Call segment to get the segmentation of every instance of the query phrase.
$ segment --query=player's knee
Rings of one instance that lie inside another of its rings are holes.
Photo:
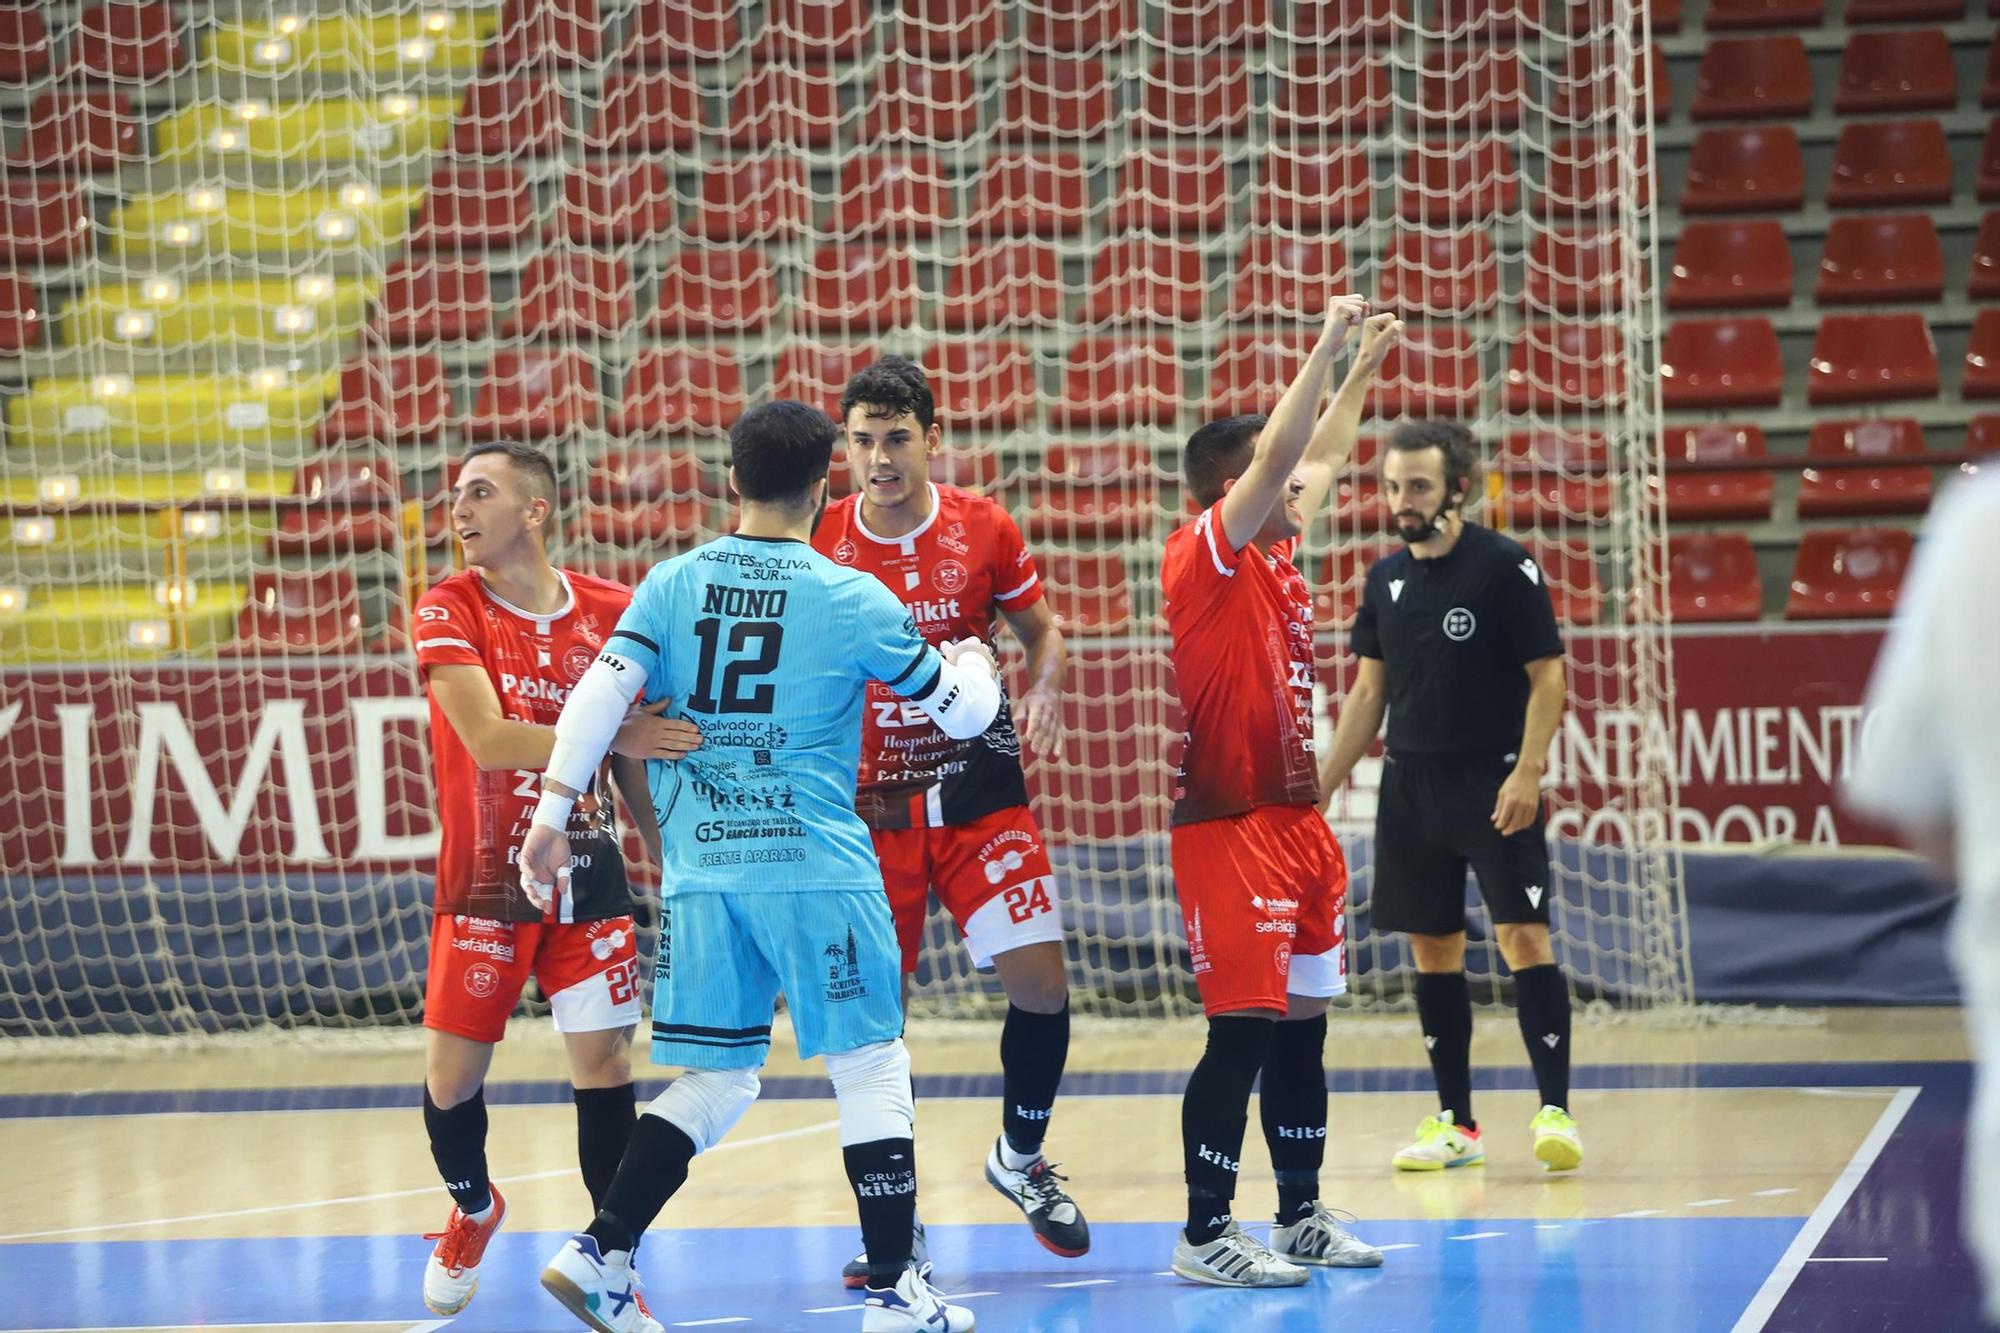
[[[1461,932],[1448,935],[1427,935],[1413,934],[1409,937],[1416,968],[1421,972],[1440,973],[1464,970],[1465,935]]]
[[[830,1053],[823,1058],[836,1092],[842,1146],[913,1136],[914,1108],[908,1049],[900,1038],[844,1052]]]
[[[657,1115],[685,1132],[699,1154],[715,1146],[744,1115],[757,1098],[762,1084],[754,1070],[687,1070],[647,1107],[645,1114]]]
[[[1552,964],[1554,957],[1548,927],[1537,922],[1496,925],[1496,941],[1510,970]]]
[[[1061,1013],[1068,1003],[1068,986],[1059,960],[1053,967],[1032,966],[1004,978],[1006,995],[1010,1004],[1029,1013],[1051,1015]]]
[[[568,1044],[573,1086],[580,1088],[614,1088],[632,1082],[631,1050],[631,1029],[618,1029],[572,1037]]]

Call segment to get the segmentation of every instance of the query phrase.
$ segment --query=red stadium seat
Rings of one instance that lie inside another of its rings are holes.
[[[1766,460],[1768,456],[1764,434],[1759,426],[1722,423],[1669,428],[1662,443],[1669,468],[1657,484],[1662,491],[1669,522],[1760,522],[1771,518],[1775,488],[1773,473],[1767,469],[1685,467],[1676,465],[1725,464]]]
[[[656,159],[625,162],[583,163],[572,169],[563,180],[563,195],[551,231],[581,245],[609,246],[653,239],[674,229],[676,218],[674,182],[666,164]]]
[[[957,143],[976,137],[980,127],[980,91],[972,65],[941,65],[895,56],[883,62],[880,77],[868,107],[863,136],[867,140],[898,139],[925,143]]]
[[[1061,322],[1064,296],[1061,258],[1054,246],[1040,240],[1014,240],[994,242],[973,242],[961,255],[946,261],[947,277],[942,306],[942,326],[952,330],[973,330],[1024,323],[1052,326]]]
[[[725,483],[719,473],[706,465],[696,454],[683,450],[630,448],[609,450],[591,461],[586,474],[585,498],[600,505],[641,504],[655,500],[677,502],[723,498]]]
[[[1968,399],[2000,398],[2000,309],[1988,308],[1977,313],[1965,358],[1961,394]]]
[[[936,393],[939,413],[954,429],[1007,430],[1023,424],[1032,416],[1037,398],[1033,361],[1026,347],[1015,342],[982,338],[931,342],[923,359]]]
[[[1694,120],[1736,120],[1760,118],[1801,118],[1810,114],[1814,100],[1811,70],[1803,40],[1795,34],[1711,39],[1700,62],[1690,114]]]
[[[1568,314],[1597,313],[1623,302],[1625,253],[1622,233],[1612,228],[1601,231],[1533,231],[1525,267],[1525,300],[1530,309]]]
[[[1144,230],[1174,233],[1218,231],[1228,222],[1231,189],[1228,163],[1220,149],[1181,149],[1177,150],[1139,150],[1130,157],[1122,169],[1111,221],[1113,231]]]
[[[1609,463],[1609,446],[1603,434],[1592,430],[1548,428],[1529,431],[1510,432],[1502,438],[1500,449],[1501,468],[1505,471],[1553,471],[1569,476],[1596,475],[1603,473]],[[1361,448],[1357,447],[1355,463],[1362,466]]]
[[[1823,18],[1821,0],[1710,0],[1704,19],[1705,27],[1711,30],[1767,29],[1780,30],[1818,26]]]
[[[839,91],[840,77],[832,69],[818,66],[767,65],[754,69],[733,88],[726,127],[727,142],[735,148],[756,148],[779,144],[800,147],[831,147],[840,118]]]
[[[618,60],[626,66],[653,67],[715,61],[734,53],[739,43],[738,7],[733,0],[638,0],[628,21],[626,41]]]
[[[596,371],[581,352],[556,348],[511,348],[497,351],[479,388],[473,410],[461,429],[468,440],[505,439],[530,441],[564,436],[599,423],[601,408]]]
[[[696,543],[711,524],[714,504],[705,498],[670,499],[653,496],[629,501],[587,501],[585,508],[585,527],[591,542],[604,546],[647,549],[653,552],[682,550]]]
[[[1913,540],[1908,530],[1883,528],[1807,531],[1800,536],[1784,615],[1787,620],[1885,618],[1892,613],[1912,554]]]
[[[1804,164],[1797,135],[1789,125],[1739,129],[1704,129],[1697,135],[1688,161],[1679,204],[1683,213],[1793,212],[1802,206],[1804,195]]]
[[[1058,428],[1114,428],[1145,424],[1167,426],[1177,422],[1183,397],[1178,351],[1172,337],[1132,340],[1107,337],[1088,337],[1079,340],[1068,350],[1061,399],[1050,411],[1050,424]]]
[[[378,329],[383,339],[393,345],[464,341],[484,337],[492,324],[492,297],[488,270],[482,262],[470,259],[425,259],[400,260],[385,276],[379,303]]]
[[[0,9],[0,82],[23,84],[36,80],[48,72],[52,63],[52,54],[46,24],[38,7],[32,6]]]
[[[1684,223],[1673,254],[1666,294],[1667,309],[1684,310],[1790,305],[1794,282],[1792,247],[1780,223],[1773,220]]]
[[[1287,387],[1298,376],[1317,334],[1295,333],[1239,334],[1226,339],[1217,348],[1209,368],[1205,412],[1212,418],[1269,412]]]
[[[1943,128],[1937,120],[1856,123],[1843,126],[1836,145],[1827,202],[1830,207],[1936,204],[1950,203],[1952,193],[1950,157]]]
[[[1601,523],[1610,515],[1613,485],[1607,479],[1570,477],[1544,473],[1508,476],[1496,502],[1507,526],[1516,528],[1543,526],[1554,527],[1585,522]]]
[[[393,549],[401,535],[399,474],[395,462],[385,455],[343,453],[303,463],[295,474],[291,504],[277,510],[278,525],[269,542],[270,553],[282,556],[338,556]]]
[[[1615,201],[1632,194],[1635,206],[1648,207],[1653,196],[1649,141],[1642,135],[1622,148],[1619,140],[1611,136],[1558,136],[1550,142],[1543,189],[1535,196],[1536,207],[1556,220],[1569,214],[1577,224],[1596,220],[1595,214]]]
[[[774,312],[777,299],[774,277],[765,255],[754,248],[691,247],[676,254],[659,274],[659,309],[651,324],[655,332],[692,334],[741,333],[764,328]]]
[[[606,25],[599,13],[598,0],[509,0],[502,10],[499,32],[484,52],[484,66],[489,70],[516,72],[530,69],[570,69],[597,63]]]
[[[1665,408],[1672,410],[1778,405],[1781,401],[1784,372],[1777,337],[1769,319],[1762,317],[1675,320],[1669,327],[1661,349],[1660,373]]]
[[[1398,211],[1407,220],[1456,225],[1487,221],[1495,214],[1519,209],[1519,174],[1512,151],[1501,140],[1488,138],[1459,143],[1429,143],[1403,155]]]
[[[916,238],[932,236],[941,224],[951,220],[949,179],[935,154],[927,152],[900,152],[873,156],[862,155],[849,158],[841,174],[835,206],[836,232],[845,237],[886,237]]]
[[[1762,617],[1763,589],[1756,554],[1747,534],[1737,533],[1675,534],[1668,538],[1668,613],[1674,622],[1687,624],[1755,621]]]
[[[1328,149],[1273,150],[1254,195],[1256,224],[1310,232],[1337,231],[1369,217],[1372,205],[1372,185],[1367,154],[1356,147],[1336,147]]]
[[[40,93],[28,109],[25,132],[6,158],[9,168],[70,174],[113,171],[143,155],[138,119],[128,96],[121,92],[105,90],[82,91],[53,88]]]
[[[32,284],[19,273],[0,274],[0,355],[17,355],[24,350],[39,345],[45,313]]]
[[[1398,233],[1378,275],[1377,300],[1379,304],[1406,312],[1440,315],[1471,314],[1491,308],[1498,300],[1499,262],[1488,235],[1482,228],[1453,233],[1405,230]]]
[[[1580,43],[1571,49],[1564,76],[1551,84],[1549,113],[1553,119],[1578,124],[1592,123],[1616,115],[1644,79],[1646,92],[1653,100],[1646,120],[1651,124],[1668,118],[1671,112],[1672,92],[1665,52],[1657,43],[1649,44],[1644,51],[1634,56],[1631,68],[1622,70],[1615,62],[1616,48],[1599,43]]]
[[[1242,133],[1249,125],[1252,108],[1252,80],[1249,68],[1239,57],[1227,53],[1202,56],[1163,56],[1145,77],[1143,102],[1138,123],[1141,133],[1157,136],[1184,134],[1233,135]]]
[[[1363,53],[1338,49],[1314,50],[1307,48],[1298,50],[1289,69],[1278,77],[1271,121],[1274,136],[1312,142],[1327,137],[1384,130],[1393,120],[1393,80],[1385,61],[1366,59]]]
[[[1340,633],[1351,629],[1365,590],[1367,568],[1394,552],[1395,547],[1376,540],[1360,541],[1348,540],[1337,546],[1322,558],[1314,582],[1313,604],[1315,625],[1321,632]]]
[[[1036,488],[1029,502],[1026,527],[1029,536],[1035,540],[1088,538],[1128,540],[1151,532],[1158,504],[1154,461],[1150,450],[1138,444],[1055,444],[1045,454],[1046,479]]]
[[[1391,526],[1389,512],[1383,499],[1380,482],[1372,477],[1360,477],[1337,481],[1334,488],[1333,503],[1335,533],[1337,537],[1353,534],[1377,535],[1386,532]]]
[[[1602,611],[1603,592],[1595,557],[1588,541],[1531,541],[1526,545],[1540,567],[1557,621],[1568,625],[1585,626],[1597,624]]]
[[[1263,44],[1271,23],[1268,0],[1166,0],[1166,42],[1171,47],[1185,48],[1206,45],[1238,46]]]
[[[89,208],[80,181],[53,179],[39,182],[28,180],[0,180],[0,260],[29,264],[61,263],[86,254],[91,248],[92,234]]]
[[[453,412],[453,402],[438,355],[385,354],[361,357],[343,367],[334,400],[322,422],[318,438],[322,445],[377,443],[389,445],[428,443],[440,439]]]
[[[1883,312],[1864,315],[1831,315],[1822,317],[1809,365],[1807,402],[1813,405],[1935,397],[1939,386],[1936,351],[1923,315],[1916,312]]]
[[[1966,445],[1966,452],[1979,454],[2000,452],[2000,415],[1982,415],[1973,419],[1968,426]]]
[[[1138,0],[1043,0],[1025,7],[1024,44],[1031,51],[1057,53],[1093,53],[1121,47],[1142,31]]]
[[[461,157],[545,157],[560,153],[569,131],[562,88],[551,79],[533,78],[509,79],[488,76],[467,86],[452,139],[452,151]]]
[[[1943,31],[1935,28],[1896,32],[1855,32],[1847,40],[1837,79],[1834,106],[1836,114],[1866,114],[1953,109],[1957,100],[1957,84],[1950,44]]]
[[[1521,122],[1523,68],[1519,52],[1507,46],[1448,47],[1434,48],[1426,57],[1419,83],[1418,105],[1412,109],[1412,119],[1420,131],[1429,133],[1516,128]]]
[[[783,348],[776,361],[773,372],[773,396],[807,402],[824,408],[831,415],[839,417],[838,404],[849,379],[880,356],[874,347],[830,346],[813,343],[795,343]]]
[[[221,647],[226,654],[241,655],[266,652],[335,654],[358,652],[362,646],[363,628],[360,597],[353,570],[337,564],[310,571],[259,571],[252,575],[248,598],[238,617],[236,640]]]
[[[1132,628],[1133,612],[1130,582],[1123,559],[1118,554],[1078,554],[1050,552],[1043,554],[1038,562],[1057,623],[1066,634],[1089,635],[1123,634]]]
[[[621,404],[606,423],[612,435],[720,434],[726,431],[744,411],[745,397],[737,354],[729,348],[646,347],[639,350],[624,378]]]
[[[1261,232],[1253,234],[1241,255],[1231,289],[1227,314],[1230,319],[1292,318],[1323,321],[1331,297],[1345,290],[1348,281],[1347,260],[1341,241],[1328,237],[1296,238]]]
[[[703,124],[700,88],[688,74],[673,69],[650,72],[613,73],[606,78],[602,91],[602,103],[588,145],[592,152],[622,156],[693,149]]]
[[[1984,202],[2000,201],[2000,116],[1996,116],[1990,123],[1980,151],[1977,180],[1977,197]]]
[[[1503,40],[1518,35],[1524,27],[1539,26],[1542,21],[1542,0],[1436,0],[1433,13],[1422,21],[1446,40],[1485,41]],[[1420,11],[1431,6],[1419,5]]]
[[[713,164],[702,173],[700,201],[690,229],[695,236],[712,241],[742,242],[784,240],[800,234],[813,213],[803,163],[791,158],[763,157]]]
[[[1000,489],[1001,481],[1000,457],[993,450],[976,448],[946,448],[931,462],[931,476],[936,483],[992,496]]]
[[[1407,0],[1295,0],[1291,14],[1292,36],[1295,45],[1317,44],[1336,45],[1343,40],[1353,46],[1386,46],[1396,36],[1399,14],[1407,21],[1411,8]]]
[[[818,331],[882,332],[908,322],[914,313],[917,293],[914,262],[908,252],[875,244],[833,242],[819,247],[805,276],[804,289],[797,310],[798,326]]]
[[[1844,463],[1854,460],[1917,460],[1910,466],[1808,466],[1801,473],[1797,510],[1801,518],[1866,516],[1923,512],[1929,508],[1932,492],[1931,470],[1923,461],[1927,452],[1921,423],[1909,418],[1885,418],[1853,421],[1820,421],[1811,426],[1806,455],[1811,459]]]
[[[1965,0],[1850,0],[1842,12],[1843,21],[1850,25],[1858,24],[1936,22],[1956,22],[1964,17]]]
[[[2000,298],[2000,210],[1983,215],[1975,243],[1967,293],[1974,299],[1989,299]]]
[[[532,188],[518,167],[503,166],[447,165],[434,174],[410,246],[416,252],[474,252],[509,249],[528,239],[537,211]]]
[[[1936,227],[1928,215],[1920,214],[1839,218],[1831,220],[1819,268],[1814,298],[1821,304],[1840,304],[1938,300],[1943,290],[1943,257]]]
[[[1505,374],[1507,410],[1514,412],[1571,411],[1606,407],[1624,400],[1628,371],[1625,348],[1616,330],[1597,324],[1554,323],[1528,325],[1513,342]]]
[[[1368,396],[1368,411],[1377,417],[1450,415],[1463,416],[1475,414],[1484,380],[1478,349],[1465,330],[1437,325],[1407,331],[1402,341],[1389,351]]]
[[[899,34],[901,47],[929,61],[969,61],[988,57],[1007,35],[1006,11],[1000,0],[903,0]]]
[[[1989,47],[1981,94],[1981,106],[1989,109],[2000,108],[2000,34],[1996,34]]]
[[[577,338],[615,337],[636,320],[636,297],[630,262],[607,254],[542,252],[530,258],[520,274],[518,308],[505,319],[500,332],[508,337]]]
[[[767,6],[765,27],[753,50],[761,59],[814,62],[850,60],[861,54],[876,18],[871,0],[772,0]]]
[[[1190,241],[1157,241],[1129,238],[1108,242],[1098,249],[1082,319],[1088,323],[1146,321],[1193,323],[1202,319],[1207,283],[1206,259],[1198,243]]]
[[[69,46],[68,70],[85,78],[141,81],[154,80],[171,74],[183,64],[186,57],[179,36],[181,23],[172,6],[162,0],[135,3],[125,0],[118,3],[98,4],[84,11]]]
[[[1101,59],[1047,58],[1032,55],[1025,57],[1004,84],[999,137],[1006,142],[1017,143],[1055,139],[1097,139],[1109,129],[1118,111],[1118,94]]]
[[[968,223],[974,234],[1059,236],[1081,233],[1088,219],[1088,174],[1080,158],[1074,153],[1061,152],[1042,155],[996,154],[988,158],[975,186],[975,200]]]

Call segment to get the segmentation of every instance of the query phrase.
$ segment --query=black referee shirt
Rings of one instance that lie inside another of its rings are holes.
[[[1467,523],[1454,547],[1443,557],[1421,560],[1402,549],[1371,566],[1351,638],[1357,654],[1383,661],[1388,700],[1387,747],[1395,752],[1510,752],[1519,750],[1529,690],[1524,664],[1563,653],[1562,641],[1540,568],[1522,545],[1485,527]]]

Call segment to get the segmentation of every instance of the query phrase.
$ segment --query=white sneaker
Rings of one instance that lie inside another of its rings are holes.
[[[1339,1213],[1316,1200],[1312,1214],[1292,1224],[1273,1227],[1271,1249],[1282,1258],[1297,1264],[1353,1268],[1376,1267],[1383,1263],[1383,1252],[1361,1241],[1341,1224],[1357,1220],[1352,1215]]]
[[[630,1265],[630,1251],[616,1250],[601,1254],[595,1239],[581,1232],[573,1236],[542,1272],[541,1285],[584,1324],[600,1333],[664,1333],[663,1326],[648,1314],[640,1300],[638,1283]]]
[[[975,1328],[976,1320],[971,1310],[949,1304],[944,1294],[929,1282],[929,1264],[919,1267],[913,1263],[902,1275],[895,1287],[886,1289],[869,1288],[863,1309],[862,1333],[967,1333]]]
[[[1483,1146],[1477,1131],[1466,1131],[1455,1125],[1452,1111],[1445,1111],[1420,1122],[1414,1143],[1396,1153],[1392,1163],[1400,1171],[1433,1171],[1479,1164],[1484,1160]]]
[[[860,1290],[866,1287],[869,1274],[868,1256],[865,1249],[842,1268],[842,1285],[850,1290]],[[914,1227],[912,1241],[912,1264],[921,1269],[928,1269],[930,1264],[926,1235],[922,1222],[918,1221]]]
[[[1173,1273],[1194,1282],[1225,1287],[1286,1287],[1307,1284],[1310,1276],[1306,1269],[1290,1262],[1244,1232],[1233,1220],[1217,1239],[1199,1247],[1190,1243],[1183,1232],[1176,1244],[1171,1265]]]
[[[457,1314],[470,1303],[478,1286],[478,1271],[486,1246],[501,1225],[506,1213],[506,1202],[497,1186],[490,1186],[491,1210],[485,1221],[475,1222],[454,1206],[444,1230],[423,1237],[438,1242],[426,1264],[423,1285],[423,1301],[432,1312],[446,1318]]]
[[[1066,1178],[1057,1173],[1042,1155],[1021,1170],[1007,1167],[1001,1157],[1001,1139],[996,1138],[986,1161],[985,1176],[989,1183],[1012,1203],[1021,1208],[1039,1244],[1060,1257],[1075,1258],[1087,1254],[1090,1244],[1088,1225],[1079,1208],[1061,1185]]]

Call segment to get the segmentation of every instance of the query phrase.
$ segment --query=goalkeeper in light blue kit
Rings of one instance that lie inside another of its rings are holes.
[[[596,1219],[547,1265],[542,1285],[599,1333],[659,1333],[638,1301],[629,1260],[633,1246],[688,1175],[690,1160],[719,1141],[757,1098],[777,993],[785,993],[802,1058],[823,1054],[837,1095],[843,1151],[870,1260],[863,1333],[962,1333],[975,1327],[971,1311],[949,1304],[910,1261],[915,1207],[913,1104],[900,1001],[900,953],[869,831],[853,810],[865,683],[877,680],[927,712],[953,738],[980,736],[998,713],[1000,694],[991,653],[975,640],[929,648],[896,597],[874,576],[846,569],[812,550],[807,539],[826,501],[828,467],[838,428],[823,412],[796,401],[774,401],[747,412],[731,432],[731,486],[742,502],[737,532],[654,567],[561,712],[539,807],[520,854],[522,889],[541,902],[572,866],[565,821],[634,701],[668,699],[703,731],[703,747],[676,765],[648,764],[652,796],[664,835],[663,907],[655,983],[652,1060],[687,1070],[645,1110]]]

